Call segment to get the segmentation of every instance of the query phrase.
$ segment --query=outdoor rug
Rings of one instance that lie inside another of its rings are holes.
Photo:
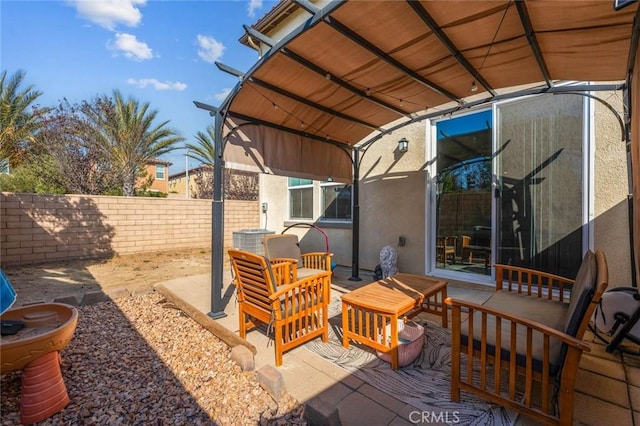
[[[431,413],[435,416],[442,414],[442,421],[447,422],[445,417],[448,413],[448,422],[462,425],[510,425],[516,421],[516,413],[461,391],[461,403],[455,403],[450,400],[450,375],[451,353],[450,346],[451,340],[450,331],[441,327],[439,323],[429,321],[418,316],[412,320],[425,328],[424,345],[422,352],[412,364],[394,371],[387,362],[380,359],[372,349],[351,341],[348,350],[342,346],[341,306],[339,302],[339,295],[333,295],[330,307],[330,337],[328,343],[324,343],[319,339],[315,339],[305,344],[305,348],[319,355],[344,369],[354,376],[389,395],[414,407],[422,412]]]

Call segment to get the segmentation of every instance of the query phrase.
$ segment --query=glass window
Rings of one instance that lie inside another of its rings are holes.
[[[290,219],[313,219],[313,181],[309,179],[293,178],[288,178],[289,194],[289,213]]]
[[[160,180],[164,180],[165,178],[165,166],[163,165],[158,164],[156,165],[155,166],[155,179]]]
[[[4,173],[7,174],[10,172],[9,163],[7,159],[0,159],[0,173]]]
[[[331,183],[321,184],[321,192],[322,220],[351,220],[352,216],[351,215],[352,196],[351,185],[335,184]]]
[[[492,125],[493,117],[491,109],[439,121],[435,125],[437,145],[437,178],[438,188],[436,202],[436,268],[468,273],[489,275],[491,254],[492,194],[491,186],[492,172]]]

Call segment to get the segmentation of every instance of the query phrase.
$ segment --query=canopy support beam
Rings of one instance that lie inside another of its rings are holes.
[[[432,32],[449,51],[456,60],[473,76],[474,80],[481,84],[493,97],[496,93],[490,84],[482,76],[469,62],[455,45],[443,31],[439,25],[420,3],[412,0],[406,0],[408,4],[412,7],[417,14],[429,28]]]
[[[539,94],[550,93],[585,92],[612,91],[623,90],[627,84],[615,84],[587,85],[575,85],[532,88],[481,99],[445,109],[413,116],[410,120],[385,129],[385,131],[368,139],[359,145],[360,149],[365,150],[372,144],[386,135],[391,133],[413,123],[427,119],[431,119],[452,114],[484,104],[501,100],[512,99],[517,97],[528,96]]]
[[[261,42],[269,46],[270,47],[272,47],[275,43],[272,39],[256,30],[246,25],[242,25],[245,31],[249,36],[254,37],[260,41]]]
[[[526,34],[527,39],[542,74],[546,82],[548,87],[552,87],[553,83],[550,77],[547,65],[546,64],[541,53],[539,44],[537,41],[525,3],[517,0],[515,3]]]
[[[350,150],[353,148],[349,145],[341,142],[326,138],[306,132],[293,129],[262,120],[257,118],[241,114],[229,112],[228,116],[259,125],[282,131],[302,137],[312,139],[337,146],[343,149]]]
[[[294,94],[281,88],[251,76],[248,81],[257,85],[306,105],[337,117],[368,128],[375,131],[381,131],[380,128],[370,123],[363,121],[329,108],[323,106],[300,96]]]
[[[293,0],[293,1],[308,12],[312,14],[313,15],[317,14],[321,9],[320,9],[308,1],[306,0]]]
[[[327,24],[359,45],[368,51],[397,69],[415,81],[455,102],[462,104],[462,100],[447,90],[424,78],[377,47],[334,18],[328,16],[324,19]]]
[[[303,66],[332,82],[362,98],[379,106],[387,109],[401,116],[409,117],[409,114],[402,110],[380,99],[377,99],[375,96],[367,95],[366,88],[363,90],[353,86],[353,85],[333,75],[329,72],[321,68],[314,63],[306,59],[286,48],[281,48],[281,53]]]

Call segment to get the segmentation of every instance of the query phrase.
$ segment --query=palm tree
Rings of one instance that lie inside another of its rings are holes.
[[[225,167],[223,180],[224,184],[224,197],[239,200],[254,200],[258,199],[258,173],[234,170]],[[200,162],[204,165],[213,168],[215,163],[215,127],[211,125],[206,128],[206,133],[198,132],[196,135],[197,144],[186,143],[184,147],[188,149],[187,156]],[[197,192],[195,197],[200,198],[211,198],[213,195],[213,179],[206,179],[201,171],[196,177]]]
[[[197,144],[186,143],[185,146],[188,150],[187,156],[196,160],[204,164],[212,167],[214,166],[215,152],[215,130],[213,124],[207,127],[207,133],[197,132],[196,136]]]
[[[141,105],[137,100],[130,98],[125,100],[119,90],[114,90],[112,99],[106,96],[99,97],[92,103],[84,103],[82,109],[84,114],[88,121],[85,136],[89,142],[95,143],[116,170],[118,170],[122,181],[122,191],[124,196],[134,196],[136,176],[146,163],[175,149],[175,144],[184,140],[174,129],[167,127],[169,120],[154,126],[153,122],[157,116],[157,110],[150,110],[148,102]]]
[[[20,70],[7,79],[7,71],[3,71],[0,77],[0,160],[7,160],[12,167],[17,165],[23,160],[26,149],[26,144],[33,140],[33,135],[39,127],[39,119],[46,110],[35,112],[29,110],[37,99],[42,93],[33,89],[31,85],[24,89],[20,88],[26,75],[25,71]]]

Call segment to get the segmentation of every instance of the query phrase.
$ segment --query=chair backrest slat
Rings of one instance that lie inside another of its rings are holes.
[[[269,264],[264,257],[255,254],[237,250],[229,250],[229,254],[232,261],[237,283],[239,296],[247,303],[257,306],[264,310],[271,311],[274,302],[269,300],[269,296],[275,292],[275,289]]]

